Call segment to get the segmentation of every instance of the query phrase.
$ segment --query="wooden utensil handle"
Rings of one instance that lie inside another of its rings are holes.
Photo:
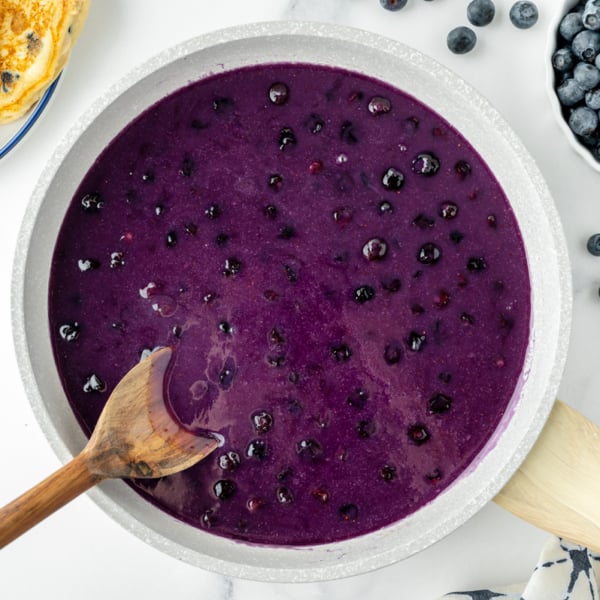
[[[97,483],[101,479],[96,475],[90,473],[87,466],[85,457],[81,454],[34,487],[20,496],[4,507],[0,509],[0,549],[61,507]]]
[[[532,450],[518,470],[495,498],[496,503],[534,525],[600,553],[600,428],[575,410],[562,402],[556,401],[547,423]]]

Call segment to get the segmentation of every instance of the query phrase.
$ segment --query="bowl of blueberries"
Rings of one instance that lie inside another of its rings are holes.
[[[600,170],[600,0],[567,0],[562,10],[557,13],[549,31],[548,52],[550,56],[548,68],[548,86],[553,109],[559,123],[574,148],[587,162],[593,169]]]

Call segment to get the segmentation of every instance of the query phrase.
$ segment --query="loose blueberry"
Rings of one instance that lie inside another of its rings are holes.
[[[271,85],[268,91],[268,95],[270,102],[276,105],[282,105],[288,102],[290,93],[288,88],[286,84],[281,82],[276,82]]]
[[[479,27],[485,26],[492,22],[495,15],[495,6],[493,0],[471,0],[467,7],[467,17],[470,23]]]
[[[323,504],[328,504],[330,497],[329,492],[325,488],[322,487],[311,490],[311,496],[316,500]]]
[[[439,214],[442,218],[446,220],[450,220],[456,218],[458,211],[458,206],[455,202],[447,201],[441,204],[439,208]]]
[[[264,440],[260,439],[256,439],[251,441],[248,445],[246,449],[246,456],[249,458],[255,458],[259,460],[263,460],[267,453],[267,446]]]
[[[597,129],[599,122],[598,113],[587,106],[579,107],[575,108],[569,116],[568,121],[569,128],[578,136],[591,136]]]
[[[232,365],[226,364],[222,369],[219,374],[219,383],[222,388],[226,390],[230,388],[234,378],[235,374],[235,370]]]
[[[585,97],[585,90],[574,80],[576,79],[570,77],[566,79],[556,87],[556,92],[559,100],[562,105],[567,107],[575,105]]]
[[[238,258],[232,257],[227,259],[226,258],[222,272],[224,276],[229,277],[233,277],[239,274],[242,268],[242,265]]]
[[[125,253],[118,251],[110,253],[110,268],[119,268],[125,266]]]
[[[175,231],[172,231],[168,232],[165,238],[165,242],[167,247],[172,248],[176,246],[177,242],[177,235]]]
[[[289,265],[284,265],[284,269],[286,273],[286,275],[288,279],[291,283],[295,283],[297,281],[298,277],[297,271],[291,266]]]
[[[341,126],[340,131],[340,139],[344,142],[350,144],[355,144],[359,141],[356,132],[355,125],[350,121],[344,121]]]
[[[84,211],[91,213],[98,212],[105,205],[99,193],[97,192],[93,192],[91,193],[85,194],[81,201],[81,205]]]
[[[285,127],[280,130],[278,141],[280,150],[283,150],[296,144],[297,140],[294,132],[292,128],[288,127]]]
[[[600,70],[592,64],[585,62],[580,62],[575,67],[573,71],[573,77],[580,87],[587,91],[597,87],[600,82]]]
[[[100,262],[92,258],[88,258],[86,259],[82,259],[78,260],[78,267],[81,272],[85,272],[89,271],[94,270],[100,267]]]
[[[219,330],[224,333],[227,334],[231,334],[232,332],[232,328],[231,324],[227,321],[220,321],[218,325]]]
[[[447,290],[441,289],[434,297],[433,302],[434,306],[440,309],[445,308],[449,304],[450,300],[450,295]]]
[[[189,157],[185,157],[182,162],[179,172],[181,176],[187,177],[191,177],[195,169],[195,163],[193,159]]]
[[[341,207],[334,210],[332,214],[334,221],[343,227],[351,223],[353,219],[353,212],[351,208],[345,207]]]
[[[419,153],[412,161],[412,170],[416,173],[428,177],[435,175],[439,171],[440,165],[439,159],[432,152]]]
[[[593,63],[600,51],[600,32],[585,29],[576,35],[572,40],[571,47],[574,54],[581,60],[588,62]]]
[[[438,468],[436,468],[426,474],[425,477],[429,482],[433,484],[437,483],[441,480],[443,475],[441,470]]]
[[[577,34],[584,29],[582,14],[579,12],[568,12],[561,20],[559,26],[559,33],[566,41],[572,41]]]
[[[394,365],[399,363],[402,357],[402,350],[399,343],[395,342],[390,342],[385,345],[384,351],[384,360],[389,366]]]
[[[441,414],[447,412],[452,406],[452,398],[442,393],[438,393],[433,396],[429,399],[428,408],[430,414]]]
[[[375,297],[375,291],[373,287],[368,285],[362,285],[354,290],[353,295],[354,301],[360,304],[363,304],[371,300]]]
[[[460,180],[466,179],[466,177],[470,175],[472,170],[471,166],[466,160],[460,159],[455,163],[454,168],[455,173],[457,174]]]
[[[358,507],[354,504],[349,503],[341,506],[338,511],[340,518],[344,521],[349,522],[353,522],[357,521],[358,517]]]
[[[536,4],[529,0],[519,0],[511,6],[509,13],[509,18],[514,26],[520,29],[527,29],[535,25],[539,17],[539,12]]]
[[[393,465],[386,464],[381,467],[379,473],[379,477],[386,482],[392,481],[397,477],[396,469]]]
[[[255,430],[259,433],[266,433],[270,431],[273,425],[274,421],[273,417],[269,412],[262,410],[253,414],[251,418]]]
[[[234,451],[229,451],[224,454],[220,455],[218,460],[219,466],[223,471],[229,472],[234,470],[238,467],[241,462],[241,459],[238,453]]]
[[[252,497],[247,500],[246,507],[250,513],[254,513],[264,507],[267,503],[264,498],[256,497]]]
[[[409,0],[380,0],[380,5],[385,9],[391,11],[397,11],[405,7],[408,1]]]
[[[67,342],[71,342],[77,340],[80,334],[80,327],[78,322],[64,324],[59,327],[59,334],[62,339]]]
[[[194,236],[197,233],[198,227],[195,223],[191,222],[187,223],[185,223],[183,227],[186,234]]]
[[[295,228],[291,225],[285,225],[280,228],[280,230],[278,236],[279,239],[285,240],[289,240],[296,236],[296,232]]]
[[[99,376],[95,374],[91,374],[86,380],[83,386],[83,390],[85,393],[98,392],[100,393],[106,391],[107,387],[105,383]]]
[[[368,104],[368,110],[370,114],[376,116],[387,113],[391,110],[391,101],[384,97],[379,96],[375,96],[371,98]]]
[[[236,487],[235,483],[231,480],[225,480],[218,480],[213,486],[213,490],[216,497],[220,500],[226,500],[230,498],[234,495],[236,491]]]
[[[384,258],[387,252],[387,243],[383,239],[379,238],[370,238],[364,245],[362,249],[362,253],[365,258],[369,261],[375,261],[380,260]]]
[[[220,206],[216,204],[212,204],[205,209],[205,215],[211,220],[217,219],[221,214],[222,212]]]
[[[587,29],[592,30],[600,30],[600,0],[587,0],[582,16],[582,20],[583,24]]]
[[[447,46],[449,50],[455,54],[465,54],[471,51],[475,46],[477,41],[477,37],[474,31],[468,27],[464,26],[460,26],[451,30],[447,35]]]
[[[600,256],[600,233],[595,233],[588,238],[587,243],[587,249],[592,255],[596,256]]]
[[[359,409],[363,409],[369,397],[368,392],[360,388],[354,390],[347,396],[346,401],[348,405],[354,408]]]
[[[567,47],[563,47],[556,50],[553,54],[551,60],[553,66],[556,71],[561,72],[568,72],[572,70],[576,64],[576,60],[575,56],[570,48]]]
[[[281,175],[277,174],[271,174],[268,179],[268,186],[275,191],[278,191],[282,188],[283,184],[283,178]]]
[[[390,167],[383,173],[381,181],[384,188],[390,191],[398,191],[402,188],[404,181],[404,174],[394,167]]]
[[[277,501],[281,504],[289,504],[293,503],[294,499],[292,492],[288,488],[284,486],[279,486],[276,491],[276,495]]]
[[[467,269],[471,272],[480,272],[486,269],[487,265],[483,257],[470,257],[467,262]]]
[[[277,207],[275,205],[269,204],[270,205],[266,205],[263,209],[263,212],[266,217],[273,220],[277,217],[278,213]]]
[[[420,333],[415,331],[411,331],[408,336],[406,340],[406,344],[409,349],[413,352],[418,352],[422,351],[426,343],[426,334],[423,332]]]
[[[585,102],[588,107],[594,110],[600,110],[600,88],[587,92],[585,96]]]
[[[315,461],[321,458],[323,454],[323,449],[320,443],[313,439],[301,439],[296,445],[296,452],[302,459],[311,461]]]
[[[352,357],[352,352],[348,345],[343,343],[332,346],[330,349],[331,354],[334,360],[339,363],[343,362],[347,362]]]
[[[408,428],[407,433],[409,438],[415,445],[419,446],[425,443],[430,439],[430,435],[427,429],[424,424],[417,423],[412,425]]]
[[[212,105],[213,110],[218,114],[223,114],[227,112],[232,108],[233,104],[233,100],[228,97],[218,97],[213,100]]]
[[[432,265],[436,263],[440,260],[441,256],[441,249],[433,243],[425,243],[419,250],[417,255],[417,259],[421,264]]]
[[[321,132],[325,126],[325,121],[320,116],[315,114],[311,114],[306,122],[307,127],[311,133],[316,134]]]
[[[390,214],[393,212],[393,208],[392,204],[388,201],[384,200],[380,202],[378,206],[378,210],[380,214]]]
[[[357,424],[356,430],[360,438],[367,439],[372,437],[375,433],[376,427],[374,422],[370,420],[362,420]]]

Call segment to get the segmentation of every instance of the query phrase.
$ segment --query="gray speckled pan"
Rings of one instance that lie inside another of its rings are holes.
[[[318,24],[278,22],[252,25],[215,32],[183,43],[147,62],[102,96],[78,121],[55,152],[40,179],[27,210],[20,235],[14,269],[13,300],[14,334],[20,367],[33,408],[59,459],[66,461],[78,453],[86,441],[65,399],[54,364],[47,325],[47,289],[52,251],[64,212],[80,181],[99,152],[132,119],[152,103],[186,83],[212,73],[257,63],[291,61],[311,62],[348,68],[391,83],[419,99],[456,126],[488,163],[505,190],[520,225],[529,263],[532,289],[532,331],[521,382],[495,435],[468,471],[435,500],[406,519],[368,535],[329,545],[297,548],[258,547],[217,537],[179,522],[147,502],[122,482],[107,482],[91,493],[94,500],[111,516],[140,538],[168,553],[186,561],[223,574],[266,581],[314,581],[354,575],[401,560],[421,550],[455,530],[496,495],[530,451],[552,407],[566,355],[571,305],[570,271],[561,227],[550,195],[536,165],[505,121],[475,90],[439,64],[400,43],[363,31]]]

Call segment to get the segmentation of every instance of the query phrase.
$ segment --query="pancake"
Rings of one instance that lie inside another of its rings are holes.
[[[0,124],[12,121],[26,114],[60,72],[67,60],[71,50],[81,30],[89,9],[90,0],[0,0]]]

